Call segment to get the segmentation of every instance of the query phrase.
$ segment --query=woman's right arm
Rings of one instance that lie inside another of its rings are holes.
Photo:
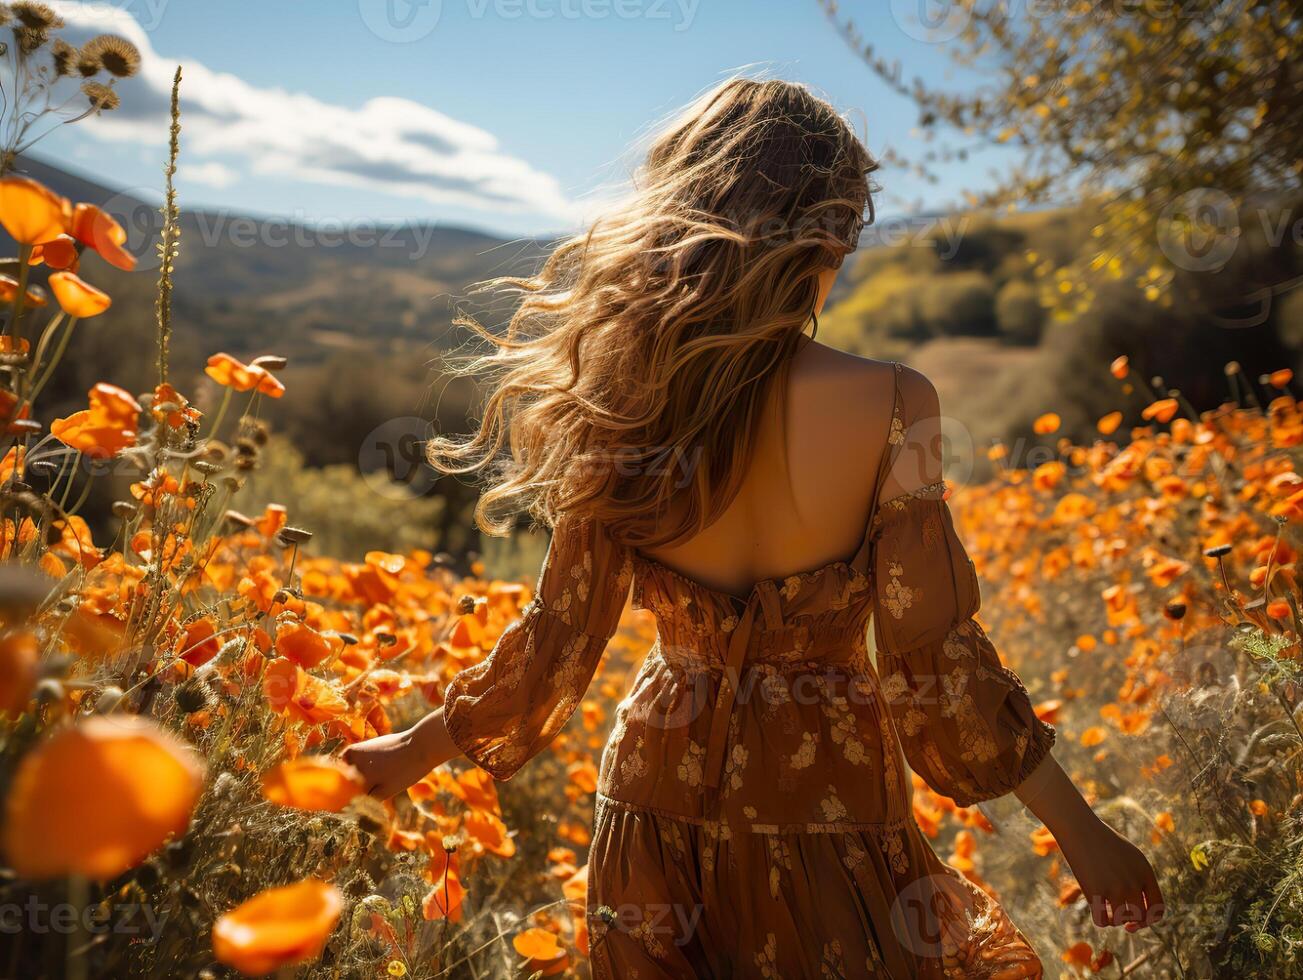
[[[594,520],[562,517],[555,530],[539,578],[537,592],[516,622],[506,629],[487,658],[457,674],[449,684],[443,708],[431,713],[413,728],[350,746],[343,757],[362,771],[374,795],[388,797],[402,791],[437,766],[463,753],[499,780],[506,780],[554,739],[582,699],[623,610],[632,576],[629,550],[613,542]]]

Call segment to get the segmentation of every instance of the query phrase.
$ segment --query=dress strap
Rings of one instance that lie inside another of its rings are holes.
[[[868,568],[866,564],[871,545],[871,538],[883,489],[887,476],[896,460],[905,441],[905,431],[903,419],[903,403],[900,381],[903,365],[899,362],[893,362],[893,407],[887,442],[880,459],[868,518],[861,545],[852,562],[853,566],[862,570]]]

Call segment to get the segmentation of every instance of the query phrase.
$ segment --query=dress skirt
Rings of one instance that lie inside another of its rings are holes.
[[[1041,978],[1040,959],[996,902],[939,860],[912,820],[874,830],[819,833],[720,833],[719,826],[627,806],[599,797],[589,860],[588,912],[593,980],[658,980],[756,978],[771,980],[890,978]]]

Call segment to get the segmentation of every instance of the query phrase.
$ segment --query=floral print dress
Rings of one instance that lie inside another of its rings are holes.
[[[937,859],[914,821],[906,763],[932,787],[964,806],[1009,793],[1033,772],[1052,746],[1054,730],[1037,719],[1023,687],[973,618],[980,604],[975,573],[953,527],[942,484],[900,478],[910,400],[897,365],[895,414],[877,485],[888,488],[854,557],[782,579],[760,581],[744,599],[709,588],[611,540],[591,520],[558,522],[534,599],[485,661],[458,674],[446,695],[445,718],[453,740],[474,762],[504,780],[555,737],[582,698],[633,586],[634,605],[654,613],[659,634],[618,714],[602,762],[589,864],[590,957],[595,978],[780,978],[1041,977],[1040,961],[997,903]],[[873,620],[877,667],[866,640]]]

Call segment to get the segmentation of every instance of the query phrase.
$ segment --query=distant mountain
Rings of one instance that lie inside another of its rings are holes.
[[[266,351],[273,336],[276,350],[302,364],[339,349],[408,351],[414,346],[425,349],[447,332],[453,301],[464,297],[471,284],[494,276],[529,271],[544,252],[545,243],[530,239],[507,241],[473,230],[437,224],[379,225],[363,222],[311,226],[271,216],[212,210],[189,210],[182,199],[182,236],[175,291],[180,330],[202,334],[208,347],[243,354]],[[128,249],[139,258],[137,272],[123,273],[95,260],[86,277],[114,295],[114,308],[103,318],[106,326],[128,317],[151,319],[157,267],[156,244],[161,223],[156,194],[147,201],[142,194],[118,190],[36,158],[26,158],[17,169],[73,200],[97,204],[118,217],[128,232]]]

